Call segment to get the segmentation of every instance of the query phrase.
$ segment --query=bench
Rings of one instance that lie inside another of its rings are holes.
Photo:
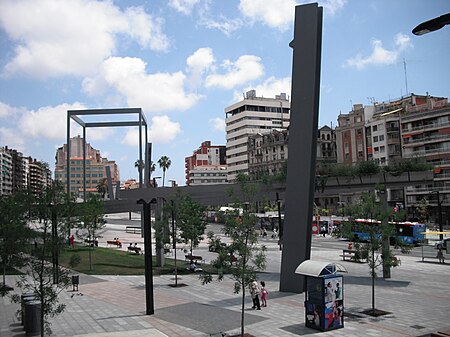
[[[130,246],[126,249],[128,249],[128,252],[133,252],[138,255],[141,254],[141,250],[142,251],[140,247]]]
[[[117,240],[108,240],[107,243],[108,246],[113,245],[119,248],[123,247],[122,246],[121,242]]]
[[[185,261],[188,262],[194,261],[197,264],[204,264],[205,262],[205,261],[202,256],[196,256],[194,255],[189,254],[185,255]]]
[[[139,226],[126,226],[126,232],[128,233],[139,234],[141,233],[141,227]]]
[[[98,240],[94,239],[96,240],[92,240],[86,239],[85,238],[84,243],[91,246],[92,247],[98,247]]]
[[[342,255],[339,255],[344,259],[342,260],[346,261],[346,258],[350,258],[350,260],[355,260],[355,258],[356,252],[353,250],[343,249]]]

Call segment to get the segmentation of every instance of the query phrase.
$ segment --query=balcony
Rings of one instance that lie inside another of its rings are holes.
[[[449,154],[450,152],[450,148],[446,148],[442,149],[436,149],[422,150],[414,151],[410,153],[404,153],[404,157],[407,158],[422,157],[434,155],[440,155]]]
[[[416,139],[408,138],[404,138],[404,144],[405,146],[410,145],[424,143],[439,141],[446,140],[450,140],[450,134],[442,134],[440,135],[430,136]]]
[[[450,126],[450,122],[444,122],[440,123],[434,123],[423,125],[418,126],[410,128],[403,128],[402,131],[403,133],[407,132],[424,131],[432,129],[437,129]]]

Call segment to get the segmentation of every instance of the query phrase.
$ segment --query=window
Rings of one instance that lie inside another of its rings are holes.
[[[385,146],[381,146],[380,149],[380,153],[384,153],[385,151]]]
[[[374,147],[374,151],[375,153],[379,153],[379,147]]]
[[[378,127],[377,129],[377,125],[373,125],[375,126],[372,126],[372,130],[373,132],[377,131]]]
[[[384,135],[380,135],[379,138],[380,141],[384,141]]]
[[[374,136],[373,139],[374,144],[376,142],[378,142],[378,136]]]

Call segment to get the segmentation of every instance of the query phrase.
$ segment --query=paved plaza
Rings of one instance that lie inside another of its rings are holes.
[[[390,314],[376,318],[365,315],[362,311],[371,307],[371,281],[367,264],[342,261],[340,256],[347,243],[330,237],[313,237],[312,260],[341,263],[348,271],[344,276],[344,305],[345,309],[344,328],[327,332],[321,332],[304,327],[304,294],[279,293],[279,270],[281,255],[276,240],[269,237],[260,241],[268,247],[267,256],[268,264],[266,272],[259,274],[259,280],[264,280],[269,293],[268,306],[259,311],[251,310],[251,299],[247,295],[245,317],[246,332],[256,336],[294,336],[318,334],[327,336],[423,336],[435,331],[450,329],[450,261],[440,265],[435,258],[423,262],[417,252],[400,256],[401,266],[392,270],[392,278],[388,280],[376,279],[376,308],[390,312]],[[174,288],[174,275],[154,276],[155,315],[145,316],[145,291],[144,276],[98,276],[80,275],[79,292],[65,291],[60,298],[67,306],[65,312],[51,320],[53,336],[112,336],[150,336],[189,337],[233,335],[240,331],[240,315],[241,295],[233,294],[233,282],[226,277],[222,282],[202,286],[196,274],[178,276],[178,282],[185,286]],[[0,337],[26,336],[15,314],[19,306],[10,302],[8,297],[0,298]],[[125,228],[112,220],[99,243],[120,236],[125,250],[129,242],[143,243],[139,234],[126,233]],[[208,252],[206,239],[194,253],[203,256],[207,261],[215,258],[215,253]],[[7,284],[15,284],[15,276],[7,276]]]

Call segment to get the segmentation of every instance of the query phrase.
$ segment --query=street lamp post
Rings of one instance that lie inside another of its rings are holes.
[[[178,281],[177,272],[177,260],[176,241],[176,232],[175,219],[174,202],[175,201],[171,200],[171,207],[172,227],[172,237],[173,245],[172,247],[174,251],[174,255],[175,271],[175,287],[177,287],[178,286],[177,281]]]
[[[439,235],[439,238],[442,242],[443,238],[443,233],[442,235],[443,230],[442,215],[442,202],[440,198],[440,192],[437,190],[429,193],[436,194],[437,198],[438,212],[438,216],[439,232],[441,232]]]
[[[157,187],[156,179],[160,179],[163,177],[158,176],[160,177],[155,177],[151,178],[153,179],[153,187]]]
[[[279,193],[277,191],[276,194],[276,198],[278,214],[279,230],[278,228],[279,244],[279,249],[282,250],[283,244],[283,226],[281,214],[281,201],[279,197]]]
[[[419,36],[422,35],[426,34],[430,32],[438,30],[442,28],[446,25],[450,24],[450,13],[448,13],[424,22],[415,27],[412,31],[412,33]]]
[[[146,314],[150,315],[154,314],[154,307],[153,284],[152,256],[151,235],[151,204],[156,203],[156,199],[152,199],[150,202],[146,202],[144,199],[140,199],[136,202],[143,205],[144,231],[144,245],[145,277],[146,299]]]

